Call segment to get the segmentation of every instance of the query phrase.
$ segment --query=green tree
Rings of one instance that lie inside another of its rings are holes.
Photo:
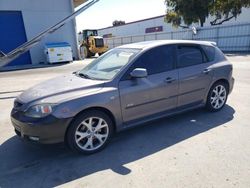
[[[165,21],[172,24],[173,26],[177,27],[181,26],[182,21],[188,26],[194,23],[199,23],[203,27],[206,20],[210,15],[215,19],[209,23],[212,25],[216,25],[224,23],[224,22],[237,17],[241,12],[243,7],[250,7],[250,0],[164,0],[167,8],[166,12]]]
[[[236,17],[241,14],[243,6],[244,7],[250,7],[250,0],[214,0],[211,4],[209,8],[210,10],[210,15],[216,18],[214,20],[210,22],[212,26],[213,25],[219,25],[234,18],[238,18]]]
[[[167,13],[165,17],[166,22],[171,23],[176,27],[180,26],[182,21],[183,20],[185,24],[189,26],[193,23],[195,23],[199,22],[202,27],[204,23],[209,14],[209,5],[211,1],[212,0],[165,0],[165,3],[167,7]]]

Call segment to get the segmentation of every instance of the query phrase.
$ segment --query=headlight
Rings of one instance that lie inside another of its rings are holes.
[[[37,104],[39,105],[32,106],[29,108],[28,109],[25,113],[25,115],[30,117],[39,118],[44,117],[52,113],[53,108],[54,104]]]

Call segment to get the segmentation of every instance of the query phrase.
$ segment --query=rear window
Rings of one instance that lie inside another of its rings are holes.
[[[203,63],[203,55],[199,47],[195,46],[178,46],[178,66],[179,68],[186,67],[194,65],[197,65]]]
[[[207,57],[208,61],[209,62],[214,61],[215,57],[215,51],[214,47],[210,46],[202,46],[203,49]]]

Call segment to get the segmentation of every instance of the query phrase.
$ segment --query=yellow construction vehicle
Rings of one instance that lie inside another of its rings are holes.
[[[88,29],[86,30],[82,30],[84,31],[80,32],[78,37],[80,46],[79,51],[80,49],[80,56],[82,59],[87,58],[94,56],[97,52],[99,56],[108,51],[108,46],[104,44],[104,42],[103,37],[98,36],[97,30],[92,30]]]

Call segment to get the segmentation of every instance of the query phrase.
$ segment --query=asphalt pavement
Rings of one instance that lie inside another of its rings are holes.
[[[136,187],[140,188],[155,187],[217,187],[224,188],[235,187],[246,188],[250,187],[250,87],[250,55],[244,54],[240,55],[231,54],[227,55],[234,67],[233,74],[236,80],[234,89],[224,109],[216,113],[210,113],[203,109],[194,110],[186,113],[152,122],[142,126],[117,134],[107,148],[96,154],[87,156],[74,154],[62,144],[50,145],[41,145],[24,142],[16,136],[10,121],[10,113],[15,97],[23,91],[40,82],[64,74],[70,74],[74,71],[80,69],[89,63],[92,59],[52,67],[4,72],[0,72],[0,187],[52,187],[56,186],[69,187],[115,187]]]

